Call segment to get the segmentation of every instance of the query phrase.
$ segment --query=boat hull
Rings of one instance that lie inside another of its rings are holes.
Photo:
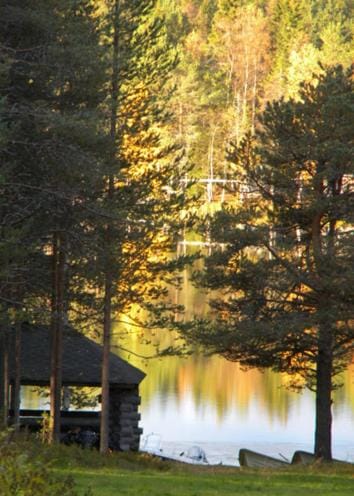
[[[298,464],[307,465],[312,464],[316,462],[319,462],[323,459],[319,458],[315,458],[317,457],[312,453],[304,451],[299,450],[294,452],[291,462],[291,464]],[[332,462],[335,463],[346,464],[350,464],[350,462],[347,462],[343,460],[333,459]]]
[[[239,460],[240,466],[251,468],[282,468],[289,465],[289,463],[280,459],[275,458],[256,452],[246,449],[241,449],[239,452]]]

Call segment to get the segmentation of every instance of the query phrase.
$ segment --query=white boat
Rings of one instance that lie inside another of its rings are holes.
[[[185,451],[178,454],[173,453],[169,453],[163,450],[161,440],[161,438],[158,434],[152,433],[147,435],[144,441],[142,446],[141,451],[160,458],[162,460],[173,461],[177,461],[183,463],[201,465],[209,465],[206,455],[203,449],[196,445],[190,447]]]

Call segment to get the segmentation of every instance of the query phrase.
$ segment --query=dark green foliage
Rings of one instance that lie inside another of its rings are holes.
[[[1,177],[2,199],[0,203],[2,224],[0,252],[2,285],[0,296],[12,306],[24,307],[33,317],[48,320],[51,285],[51,248],[54,232],[65,237],[65,307],[71,318],[78,318],[78,322],[101,311],[101,303],[96,291],[102,287],[103,268],[107,261],[106,240],[103,234],[108,223],[115,239],[112,255],[116,262],[109,265],[115,280],[123,278],[118,306],[121,310],[130,301],[136,301],[145,290],[139,284],[153,278],[162,267],[161,261],[151,263],[151,271],[143,274],[150,248],[160,233],[178,220],[178,210],[184,201],[179,179],[182,173],[176,147],[162,133],[164,124],[170,117],[165,104],[171,92],[169,74],[176,64],[176,56],[169,44],[162,20],[154,15],[154,1],[138,1],[120,2],[118,14],[114,9],[115,2],[109,2],[106,18],[95,16],[94,1],[61,1],[35,2],[3,2],[1,6],[2,26],[0,30],[2,64],[0,77],[1,113]],[[116,181],[114,195],[108,199],[106,186],[109,175]],[[118,34],[115,68],[112,64],[115,27]],[[114,114],[116,130],[113,138],[110,119]],[[172,237],[165,237],[164,249],[171,245]]]
[[[214,351],[248,366],[270,367],[302,377],[305,385],[317,391],[317,419],[316,452],[319,456],[330,457],[330,448],[320,438],[326,428],[329,443],[331,391],[336,385],[331,379],[343,369],[351,359],[354,345],[353,318],[354,314],[353,191],[353,82],[351,70],[346,73],[341,66],[330,69],[313,84],[303,84],[301,91],[301,101],[277,102],[268,105],[261,119],[261,130],[255,139],[246,138],[240,148],[234,147],[229,154],[229,160],[252,191],[239,209],[225,209],[215,219],[212,232],[215,240],[226,244],[225,249],[206,260],[206,270],[201,282],[211,289],[222,289],[225,297],[211,302],[217,318],[208,326],[198,328],[195,337]],[[318,424],[325,417],[327,425],[321,428]]]
[[[36,447],[35,443],[21,442],[14,440],[12,431],[3,431],[0,436],[0,492],[1,496],[13,496],[17,495],[30,496],[77,496],[82,495],[89,496],[93,494],[89,489],[84,492],[77,490],[74,480],[70,477],[58,477],[51,471],[45,453],[41,454]]]
[[[96,275],[98,284],[102,284],[108,258],[113,262],[108,264],[114,287],[114,307],[117,312],[127,310],[133,303],[144,304],[165,294],[166,288],[157,280],[175,269],[167,253],[171,248],[177,231],[180,227],[179,212],[185,202],[180,180],[185,171],[181,164],[181,153],[163,130],[170,119],[167,103],[171,94],[170,72],[176,67],[176,54],[170,43],[161,18],[154,14],[155,2],[137,0],[117,3],[113,1],[108,3],[109,9],[104,20],[104,30],[108,35],[107,52],[110,65],[109,73],[111,88],[105,103],[110,114],[110,131],[111,147],[106,155],[106,178],[111,178],[111,191],[107,186],[101,193],[102,205],[108,216],[97,223],[97,240]],[[111,247],[107,241],[109,234]]]
[[[2,55],[7,59],[7,70],[0,89],[3,100],[1,120],[7,131],[7,138],[1,151],[3,178],[2,195],[5,200],[1,214],[3,222],[3,246],[10,246],[12,257],[8,265],[16,265],[13,257],[17,252],[22,254],[22,263],[31,266],[30,274],[27,268],[21,272],[22,279],[16,283],[21,288],[23,301],[25,290],[28,297],[47,293],[49,284],[47,259],[42,248],[48,244],[52,231],[59,228],[77,239],[82,214],[99,177],[97,152],[100,146],[96,108],[100,100],[104,73],[103,66],[99,69],[98,31],[89,15],[92,9],[89,2],[60,2],[60,8],[53,2],[39,2],[3,2],[1,8],[2,27],[0,32]]]

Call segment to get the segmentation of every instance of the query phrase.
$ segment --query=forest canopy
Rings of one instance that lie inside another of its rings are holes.
[[[353,4],[348,0],[5,0],[0,4],[0,284],[1,339],[14,332],[19,343],[21,322],[46,323],[52,334],[51,417],[52,441],[60,437],[62,333],[68,322],[85,333],[95,331],[103,346],[101,451],[108,451],[108,365],[113,319],[138,307],[148,314],[149,324],[169,328],[178,326],[183,309],[168,299],[168,287],[180,285],[180,269],[194,257],[176,256],[177,243],[191,240],[222,248],[206,260],[206,272],[197,281],[210,289],[224,288],[226,297],[213,302],[214,323],[203,328],[190,322],[180,326],[192,340],[201,341],[212,351],[253,366],[267,366],[301,374],[310,388],[317,387],[316,455],[331,459],[330,442],[332,377],[342,368],[353,352],[352,307],[353,146],[352,117]],[[19,404],[19,380],[14,386],[15,406]],[[2,369],[2,399],[8,401]],[[136,326],[148,324],[144,318]]]

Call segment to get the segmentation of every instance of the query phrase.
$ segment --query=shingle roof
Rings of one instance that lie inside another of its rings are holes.
[[[102,347],[98,344],[71,328],[66,328],[63,337],[63,356],[62,379],[64,385],[76,385],[99,386],[101,381]],[[50,333],[48,327],[27,325],[22,326],[21,339],[21,384],[49,384],[50,372]],[[143,372],[111,352],[110,357],[110,385],[130,386],[138,385],[145,376]],[[13,377],[14,363],[14,356],[11,352],[10,367],[10,376]]]

